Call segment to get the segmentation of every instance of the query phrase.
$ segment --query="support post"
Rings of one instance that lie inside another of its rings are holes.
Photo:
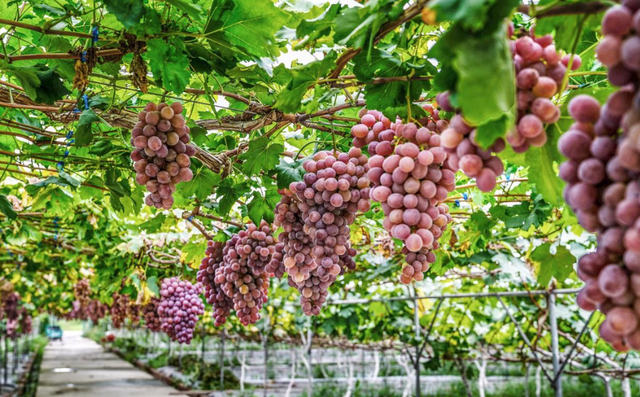
[[[224,353],[225,346],[225,342],[226,332],[223,328],[221,338],[220,360],[220,391],[224,391],[224,370],[225,352]]]
[[[563,397],[562,386],[562,380],[559,361],[559,350],[558,331],[556,307],[556,298],[552,291],[550,292],[547,299],[549,314],[552,348],[552,362],[554,375],[552,387],[554,388],[555,393],[555,397]]]
[[[415,376],[415,397],[421,397],[420,371],[420,359],[422,351],[420,344],[416,344],[416,349],[414,366]],[[420,338],[421,334],[421,329],[419,319],[418,301],[417,296],[417,292],[414,287],[413,291],[414,293],[414,322],[415,334],[416,338]]]
[[[310,327],[307,331],[307,342],[308,348],[307,346],[308,366],[308,397],[312,397],[313,391],[313,383],[312,360],[312,345],[313,331]]]

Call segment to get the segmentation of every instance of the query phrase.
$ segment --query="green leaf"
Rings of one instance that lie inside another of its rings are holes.
[[[153,75],[161,84],[163,88],[176,93],[182,93],[189,82],[191,75],[189,69],[189,59],[186,54],[184,45],[181,39],[175,38],[170,42],[166,42],[161,39],[152,39],[147,42],[148,50],[146,54],[150,64]]]
[[[155,296],[159,297],[160,295],[160,290],[158,284],[158,279],[156,276],[152,276],[147,278],[146,283],[147,281],[147,287]]]
[[[0,195],[0,211],[6,216],[10,219],[13,220],[17,219],[17,213],[14,211],[13,206],[6,196],[4,195]]]
[[[458,45],[453,65],[458,74],[457,89],[457,102],[465,118],[470,124],[477,125],[489,122],[492,128],[496,129],[490,136],[504,136],[515,120],[515,80],[512,56],[509,50],[504,29],[500,29],[490,36],[477,38],[469,37]],[[488,142],[489,138],[478,131],[477,138],[479,142]],[[483,129],[485,135],[488,129]]]
[[[485,25],[487,18],[487,13],[486,11],[496,0],[436,0],[429,5],[436,13],[438,21],[447,21],[460,22],[465,29],[474,30],[479,30]]]
[[[559,245],[555,247],[555,253],[551,253],[551,243],[547,242],[535,248],[530,255],[530,259],[538,263],[537,281],[545,288],[553,277],[561,283],[572,274],[576,259],[566,247]]]
[[[114,14],[124,27],[128,29],[133,27],[138,24],[145,11],[143,0],[102,0],[110,13]]]
[[[255,192],[251,201],[247,205],[248,215],[254,224],[259,225],[261,220],[265,220],[271,224],[274,220],[274,213],[273,209],[280,199],[280,195],[276,192],[270,189],[267,193],[266,197],[259,192]]]
[[[260,138],[250,141],[248,150],[239,157],[245,161],[242,167],[242,169],[245,174],[251,176],[257,174],[261,171],[270,171],[279,164],[280,155],[284,150],[284,145],[280,143],[277,143],[268,137],[260,137]]]
[[[249,192],[250,188],[247,182],[236,183],[232,178],[226,178],[221,181],[216,190],[216,194],[219,199],[218,207],[220,215],[225,216],[227,215],[236,201],[245,194]]]
[[[192,180],[181,184],[180,193],[183,197],[188,198],[194,196],[199,200],[205,200],[212,192],[212,188],[216,186],[221,180],[221,176],[215,173],[209,169],[203,166],[194,172],[194,176]]]
[[[191,1],[181,0],[165,0],[165,2],[169,3],[182,11],[186,13],[191,17],[197,20],[201,19],[203,15],[202,14],[202,8],[199,4],[195,4]]]
[[[278,189],[288,188],[291,183],[294,182],[302,181],[305,171],[302,165],[305,160],[303,159],[292,162],[286,162],[282,158],[280,164],[276,167],[277,185]]]
[[[278,94],[275,107],[285,112],[297,112],[301,107],[301,103],[309,86],[325,76],[335,65],[335,61],[338,55],[333,51],[326,55],[323,60],[309,63],[303,66],[291,69],[286,71],[290,76],[289,81],[284,89]]]
[[[92,123],[102,121],[92,109],[87,109],[81,113],[77,126],[75,137],[75,142],[77,146],[85,146],[90,145],[93,139],[93,135],[91,129]]]
[[[546,144],[542,147],[533,147],[528,150],[525,155],[525,160],[529,168],[528,176],[529,182],[536,186],[537,191],[542,195],[547,202],[556,206],[560,206],[564,204],[563,192],[564,182],[559,178],[557,168],[562,159],[557,149],[557,144],[558,134],[553,132],[555,129],[547,130],[548,140]]]

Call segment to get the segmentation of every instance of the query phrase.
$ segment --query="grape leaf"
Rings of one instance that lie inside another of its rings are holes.
[[[11,220],[15,220],[17,217],[17,213],[14,211],[13,206],[6,196],[4,195],[0,195],[0,211]]]
[[[254,224],[259,225],[261,220],[265,220],[270,223],[272,223],[274,219],[274,207],[279,202],[280,196],[276,191],[271,190],[267,190],[266,197],[258,192],[254,192],[252,200],[247,205],[249,219],[250,218]]]
[[[215,173],[206,167],[202,166],[195,171],[192,181],[182,183],[180,186],[180,193],[183,197],[187,198],[194,196],[199,200],[205,200],[212,192],[212,187],[217,185],[221,181],[221,176]]]
[[[219,199],[218,207],[220,215],[224,216],[228,214],[235,202],[242,196],[250,191],[250,188],[247,182],[236,183],[232,178],[226,178],[221,181],[216,190],[216,194]]]
[[[239,157],[245,161],[242,168],[242,169],[245,174],[250,176],[258,173],[261,171],[268,171],[273,169],[279,162],[279,156],[284,150],[284,145],[280,143],[276,143],[268,137],[261,137],[250,142],[248,150]]]
[[[555,247],[555,253],[551,253],[551,243],[547,242],[535,248],[530,255],[530,259],[538,264],[537,279],[540,284],[546,287],[553,277],[560,282],[562,282],[573,273],[573,265],[576,261],[576,257],[572,255],[570,251],[564,246],[559,245]]]
[[[304,169],[302,165],[305,160],[303,159],[292,162],[287,162],[282,159],[279,165],[276,166],[277,184],[278,189],[288,188],[291,183],[294,182],[302,181],[303,177],[305,173]]]
[[[144,2],[143,0],[102,0],[110,13],[114,14],[124,27],[128,29],[133,27],[138,24],[145,11]]]
[[[182,0],[164,0],[168,3],[171,4],[182,11],[186,13],[191,17],[197,20],[201,19],[203,15],[202,14],[202,8],[201,6],[190,1]]]
[[[564,205],[563,192],[564,183],[558,176],[557,166],[562,161],[562,157],[557,149],[557,141],[559,137],[555,129],[547,129],[548,141],[543,147],[533,147],[528,150],[525,155],[525,159],[526,163],[529,167],[528,177],[530,182],[536,186],[537,190],[544,198],[549,203],[556,206]]]
[[[448,21],[460,22],[465,29],[474,30],[479,30],[484,26],[487,20],[487,13],[486,11],[495,0],[435,0],[429,5],[436,13],[438,21]]]
[[[333,51],[325,56],[323,60],[309,63],[303,66],[287,70],[289,74],[289,80],[284,89],[277,95],[277,99],[275,107],[285,112],[295,112],[300,109],[302,100],[308,88],[308,86],[316,82],[330,71],[335,65],[335,61],[338,55]]]
[[[92,109],[87,109],[81,113],[77,126],[75,137],[75,142],[77,146],[85,146],[89,145],[92,141],[93,137],[91,129],[92,123],[101,121],[101,120]]]
[[[180,39],[174,38],[168,43],[161,39],[152,39],[147,42],[148,48],[146,55],[150,63],[151,69],[154,76],[161,84],[163,88],[176,93],[182,93],[189,82],[191,75],[189,69],[189,58],[186,56],[184,43]]]

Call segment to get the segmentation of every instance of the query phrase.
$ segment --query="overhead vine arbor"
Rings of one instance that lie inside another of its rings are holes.
[[[168,301],[190,301],[184,323],[196,322],[203,310],[195,297],[202,289],[217,326],[234,327],[256,323],[265,311],[269,322],[293,335],[299,314],[319,316],[325,334],[372,341],[410,337],[411,327],[382,321],[388,316],[402,318],[412,310],[426,320],[427,307],[403,307],[396,314],[372,303],[351,319],[346,306],[322,306],[340,299],[400,296],[426,290],[477,292],[574,287],[587,283],[576,299],[582,309],[607,313],[586,322],[617,350],[640,349],[638,298],[640,263],[638,97],[640,2],[630,0],[617,5],[595,1],[521,3],[517,1],[411,0],[326,3],[315,1],[226,0],[220,1],[155,0],[47,1],[7,1],[0,4],[0,209],[2,277],[9,281],[30,309],[65,314],[72,310],[104,313],[109,303],[113,318],[124,319],[129,307],[151,303],[163,310],[153,329],[172,315]],[[73,285],[90,278],[93,292],[81,300],[73,294]],[[459,322],[480,320],[484,309],[475,301],[473,314],[461,310]],[[520,334],[533,331],[542,339],[548,330],[530,323]],[[567,300],[577,324],[587,319]],[[193,335],[180,333],[178,340],[189,341]],[[531,304],[548,314],[543,306],[532,298]]]

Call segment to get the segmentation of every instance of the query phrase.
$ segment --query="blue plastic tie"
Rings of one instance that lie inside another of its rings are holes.
[[[93,43],[97,42],[99,38],[99,30],[97,26],[94,26],[92,30],[92,39]]]
[[[509,181],[510,179],[510,174],[507,174],[506,176],[506,180]]]
[[[73,130],[71,130],[66,134],[66,138],[69,139],[72,137],[74,133]]]
[[[463,194],[463,197],[465,201],[468,200],[468,195],[465,191]]]
[[[73,112],[76,113],[81,113],[81,111],[76,107],[74,107]]]
[[[69,154],[69,150],[65,150],[64,157],[67,158]]]
[[[456,199],[454,202],[454,204],[456,207],[460,207],[460,203],[459,200]]]
[[[90,108],[89,105],[88,97],[85,93],[83,96],[84,103],[85,105],[85,109],[89,109]]]
[[[83,62],[87,62],[86,51],[83,51],[81,54],[80,60]]]
[[[69,140],[69,144],[73,144],[75,141],[75,139],[73,138]]]
[[[56,235],[58,234],[54,235],[54,240],[56,240],[57,242],[58,238],[58,235]]]
[[[192,216],[190,216],[190,217],[186,219],[190,222],[192,222],[194,217]]]
[[[60,161],[57,164],[57,168],[62,169],[64,164],[64,162]]]

